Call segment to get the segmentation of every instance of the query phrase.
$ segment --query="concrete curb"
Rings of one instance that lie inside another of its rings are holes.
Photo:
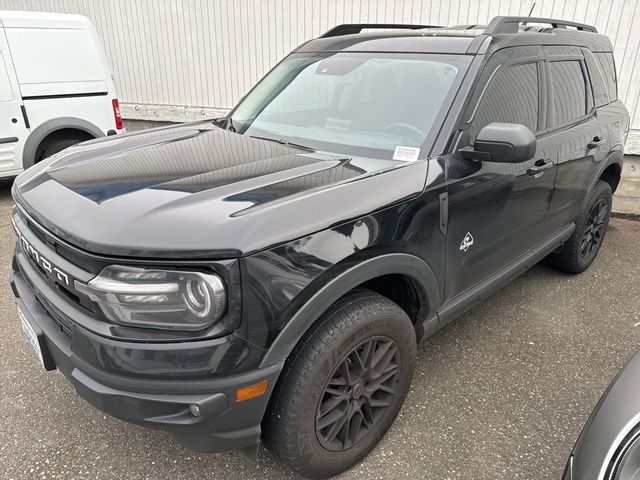
[[[616,218],[635,221],[640,221],[640,214],[634,214],[622,213],[612,212],[611,216],[612,218]]]
[[[620,183],[614,197],[613,208],[613,212],[617,214],[636,216],[640,216],[640,156],[632,155],[626,155]]]

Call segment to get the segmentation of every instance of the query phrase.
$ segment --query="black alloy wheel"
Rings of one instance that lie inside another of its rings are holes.
[[[604,236],[605,222],[608,216],[608,206],[606,200],[601,197],[593,206],[589,214],[587,225],[585,226],[580,246],[580,255],[585,259],[590,257],[595,249],[599,247]]]
[[[587,269],[596,257],[604,239],[607,230],[612,204],[612,189],[610,185],[602,180],[598,180],[587,196],[579,213],[574,222],[575,228],[570,238],[565,242],[560,251],[552,254],[548,258],[550,264],[561,270],[570,273],[580,273]]]
[[[336,451],[349,449],[365,437],[377,423],[392,403],[395,395],[399,374],[398,345],[388,337],[376,336],[365,340],[348,353],[341,361],[333,373],[325,388],[317,408],[316,419],[316,433],[319,441],[327,450]]]
[[[404,310],[391,300],[370,290],[356,289],[334,303],[305,334],[289,357],[275,387],[262,426],[263,438],[272,449],[297,472],[309,478],[327,478],[342,472],[355,464],[374,448],[394,422],[408,393],[415,365],[417,344],[414,326]]]

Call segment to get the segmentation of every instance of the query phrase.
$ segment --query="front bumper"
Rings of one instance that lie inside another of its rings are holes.
[[[197,451],[212,452],[234,449],[251,451],[258,445],[261,431],[260,426],[271,393],[282,367],[282,363],[260,369],[253,369],[237,375],[210,378],[194,378],[188,374],[206,358],[207,365],[211,365],[216,356],[220,359],[232,349],[238,350],[238,340],[223,342],[219,339],[177,343],[122,342],[99,336],[74,323],[71,332],[62,327],[44,306],[45,300],[36,295],[37,285],[32,285],[18,268],[14,268],[11,279],[11,285],[18,307],[41,340],[44,350],[45,364],[55,365],[71,382],[79,395],[97,408],[115,417],[134,423],[167,431],[186,447]],[[240,402],[235,401],[235,392],[238,387],[254,384],[264,379],[268,379],[268,391],[261,396]],[[198,405],[199,417],[190,413],[190,405]]]

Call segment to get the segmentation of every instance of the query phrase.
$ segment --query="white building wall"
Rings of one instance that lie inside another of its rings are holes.
[[[358,22],[411,23],[446,25],[478,23],[485,24],[496,14],[528,15],[533,0],[350,0],[82,0],[0,0],[0,9],[52,11],[83,14],[91,19],[102,37],[115,74],[126,118],[154,120],[182,120],[215,115],[233,106],[250,87],[271,67],[297,45],[322,33],[337,24]],[[613,41],[619,76],[619,93],[632,115],[632,128],[640,130],[640,51],[640,0],[536,0],[534,15],[572,20],[593,24]]]

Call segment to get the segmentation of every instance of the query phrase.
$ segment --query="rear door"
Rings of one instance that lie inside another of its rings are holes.
[[[555,180],[555,150],[543,141],[539,141],[534,159],[521,163],[473,162],[464,160],[455,153],[447,157],[448,209],[446,298],[451,298],[470,288],[507,265],[544,240],[551,233],[546,219]],[[524,125],[537,135],[544,115],[545,97],[545,84],[539,47],[505,49],[494,54],[483,70],[474,94],[479,100],[472,99],[464,118],[469,119],[461,126],[462,132],[456,150],[472,144],[478,132],[486,125],[493,122],[515,123]],[[541,168],[538,173],[532,167]]]
[[[578,47],[562,46],[543,47],[547,60],[544,65],[546,78],[550,86],[550,94],[548,98],[546,126],[545,131],[541,138],[554,147],[557,153],[558,161],[555,187],[548,217],[549,224],[555,228],[560,228],[571,223],[577,215],[601,163],[606,157],[610,149],[606,122],[599,118],[594,103],[594,97],[582,49]]]
[[[17,84],[11,58],[7,46],[4,30],[0,24],[0,176],[4,176],[19,172],[22,168],[22,152],[29,130],[21,110],[22,106],[22,99]]]

